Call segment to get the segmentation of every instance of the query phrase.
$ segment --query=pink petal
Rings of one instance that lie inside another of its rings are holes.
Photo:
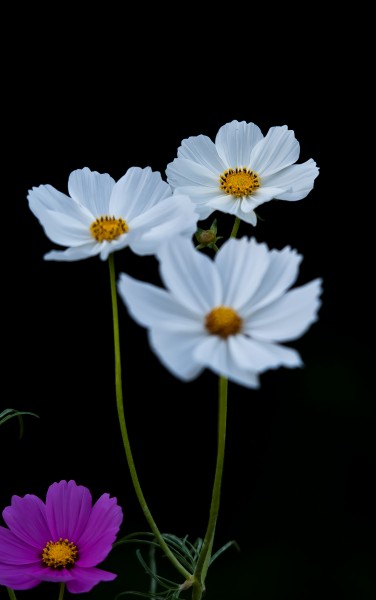
[[[74,578],[66,583],[67,590],[71,593],[80,593],[89,592],[94,586],[103,581],[113,581],[118,575],[96,568],[86,568],[74,567]]]
[[[103,561],[110,551],[113,543],[119,530],[123,517],[122,509],[117,505],[117,498],[110,498],[108,494],[103,494],[97,501],[93,507],[90,517],[85,530],[81,537],[77,542],[79,550],[79,558],[76,564],[82,567],[91,567],[96,565]]]
[[[0,527],[0,564],[13,565],[28,565],[40,562],[40,557],[43,546],[37,548],[28,544],[19,538],[11,531],[3,527]]]
[[[83,486],[79,486],[72,480],[68,482],[63,480],[50,486],[47,493],[46,502],[46,514],[53,541],[57,540],[61,537],[70,541],[76,543],[84,531],[91,513],[92,502],[92,498],[88,489]]]
[[[29,574],[28,570],[21,567],[17,567],[13,566],[0,564],[0,584],[10,588],[14,590],[23,590],[30,589],[38,585],[41,582],[37,579],[36,579]]]
[[[48,567],[41,565],[36,565],[29,568],[29,573],[34,577],[40,581],[59,582],[67,582],[73,579],[73,569],[56,569]]]
[[[37,496],[28,494],[23,497],[13,496],[11,502],[11,506],[6,507],[3,512],[3,517],[5,522],[13,534],[26,543],[39,549],[42,549],[51,536],[46,519],[46,511],[44,503]]]

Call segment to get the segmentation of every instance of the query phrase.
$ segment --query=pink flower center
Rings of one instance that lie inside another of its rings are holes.
[[[64,568],[69,568],[73,566],[78,556],[78,550],[76,545],[67,539],[60,538],[58,542],[49,541],[44,548],[42,554],[42,562],[47,566],[55,569]]]

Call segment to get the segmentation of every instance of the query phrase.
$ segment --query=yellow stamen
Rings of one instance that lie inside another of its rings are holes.
[[[205,326],[211,335],[217,335],[224,339],[231,335],[239,333],[242,328],[242,320],[233,308],[226,306],[218,306],[213,309],[206,315],[205,322]]]
[[[239,168],[225,170],[220,176],[220,188],[227,194],[238,198],[251,195],[253,192],[261,186],[261,180],[257,173],[246,168],[247,167]]]
[[[95,239],[99,242],[107,241],[111,241],[115,240],[121,236],[122,234],[127,233],[129,228],[125,220],[121,218],[117,218],[108,216],[102,216],[98,218],[91,224],[90,229],[91,233]]]
[[[44,548],[42,554],[42,561],[46,566],[54,568],[54,569],[69,568],[73,566],[78,556],[78,550],[76,545],[67,539],[60,538],[58,542],[49,541]]]

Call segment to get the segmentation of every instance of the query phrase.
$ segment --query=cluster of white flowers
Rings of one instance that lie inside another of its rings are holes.
[[[225,240],[213,258],[195,248],[193,240],[199,221],[208,217],[215,211],[226,213],[255,226],[257,222],[256,207],[273,199],[293,201],[302,199],[311,191],[319,171],[314,159],[295,165],[299,157],[299,145],[292,131],[285,126],[271,127],[265,137],[254,123],[233,121],[220,128],[214,142],[204,134],[183,140],[175,159],[166,168],[166,181],[150,168],[131,167],[116,183],[110,175],[92,171],[86,167],[72,172],[68,182],[69,196],[48,185],[35,186],[28,194],[29,206],[51,240],[66,250],[53,250],[44,256],[46,260],[74,261],[99,255],[104,261],[114,252],[127,247],[139,255],[155,254],[159,261],[160,275],[167,289],[138,281],[123,272],[118,275],[118,292],[132,317],[141,325],[148,328],[150,345],[164,366],[182,380],[192,380],[206,368],[246,387],[259,387],[259,373],[278,366],[295,367],[301,365],[301,358],[295,350],[279,344],[300,337],[316,319],[320,306],[321,278],[290,290],[296,280],[302,256],[288,246],[281,251],[273,250],[249,237]]]

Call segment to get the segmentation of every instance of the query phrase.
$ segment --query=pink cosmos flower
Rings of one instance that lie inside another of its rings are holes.
[[[118,506],[116,498],[110,498],[109,494],[104,493],[93,506],[91,492],[86,487],[78,485],[73,481],[64,480],[49,486],[45,503],[35,495],[27,494],[23,497],[13,495],[10,506],[5,508],[2,514],[8,528],[0,526],[0,584],[15,590],[31,589],[44,581],[65,583],[68,591],[72,593],[88,592],[101,581],[110,581],[116,578],[116,574],[96,568],[108,555],[118,532],[123,518],[122,509]]]

